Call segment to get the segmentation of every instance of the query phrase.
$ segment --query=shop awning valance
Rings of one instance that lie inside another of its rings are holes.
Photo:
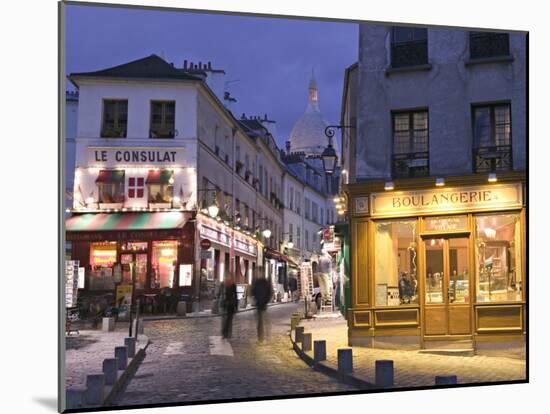
[[[160,230],[182,228],[190,215],[183,212],[145,212],[135,213],[131,213],[91,213],[77,214],[66,220],[66,230],[69,232],[111,231],[122,230]]]
[[[100,170],[100,171],[96,180],[96,183],[115,183],[124,182],[125,172],[124,170]]]
[[[171,170],[149,170],[148,175],[146,180],[146,184],[168,184],[173,175],[173,171]]]

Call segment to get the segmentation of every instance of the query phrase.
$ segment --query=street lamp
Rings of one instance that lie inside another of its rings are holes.
[[[212,219],[217,217],[219,212],[219,208],[215,202],[213,204],[208,207],[208,213]]]
[[[324,170],[327,175],[332,175],[335,169],[337,161],[337,157],[336,152],[332,145],[332,141],[330,138],[329,144],[324,150],[321,155]]]
[[[267,229],[263,230],[262,235],[267,239],[269,239],[271,236],[271,230],[269,228],[265,228]]]

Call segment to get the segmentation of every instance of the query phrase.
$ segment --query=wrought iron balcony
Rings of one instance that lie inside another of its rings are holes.
[[[492,172],[512,170],[513,165],[512,158],[512,149],[511,145],[502,145],[496,146],[474,148],[473,152],[474,168],[474,172]]]
[[[402,178],[421,177],[429,175],[429,152],[412,152],[414,153],[395,154],[393,155],[392,166],[392,175],[396,178]]]
[[[398,68],[402,67],[424,65],[428,63],[428,56],[427,39],[422,40],[394,43],[391,46],[391,66],[394,68]]]

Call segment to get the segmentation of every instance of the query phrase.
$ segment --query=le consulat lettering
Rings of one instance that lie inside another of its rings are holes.
[[[479,191],[467,191],[447,192],[431,194],[407,195],[393,197],[393,208],[412,207],[431,207],[445,205],[467,204],[471,203],[490,202],[496,200],[496,198],[491,190],[483,190]]]
[[[115,162],[170,162],[174,163],[177,152],[175,151],[142,150],[118,150],[113,152]],[[107,162],[109,152],[105,150],[94,150],[95,161],[100,162]]]

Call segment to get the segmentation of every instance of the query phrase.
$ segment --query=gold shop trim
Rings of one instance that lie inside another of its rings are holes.
[[[521,183],[495,184],[490,185],[432,189],[412,191],[396,191],[376,193],[371,194],[370,199],[371,216],[375,217],[382,216],[386,217],[393,216],[397,217],[429,213],[443,213],[483,211],[499,209],[521,208],[523,191]]]

